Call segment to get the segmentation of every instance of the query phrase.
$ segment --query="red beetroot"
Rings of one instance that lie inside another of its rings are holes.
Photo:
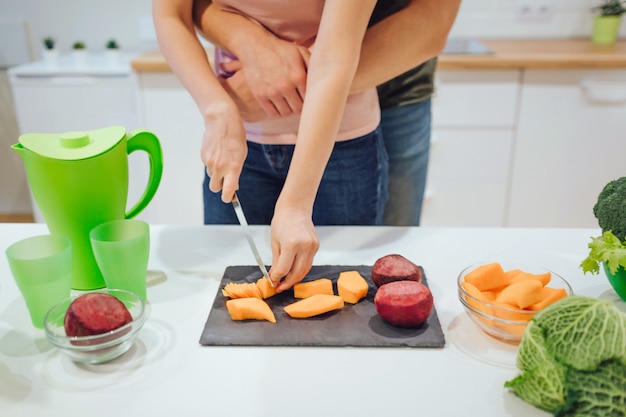
[[[379,258],[372,267],[372,279],[375,285],[379,287],[390,282],[406,280],[420,282],[422,281],[422,271],[417,265],[401,255],[397,254],[391,254]]]
[[[71,303],[65,315],[64,325],[67,336],[85,336],[101,334],[114,330],[132,321],[132,316],[124,304],[114,296],[103,293],[89,293],[80,296]]]
[[[419,327],[427,320],[433,308],[434,301],[431,291],[424,285],[415,281],[396,281],[381,286],[376,292],[374,300],[377,313],[385,322],[397,327],[410,328]]]

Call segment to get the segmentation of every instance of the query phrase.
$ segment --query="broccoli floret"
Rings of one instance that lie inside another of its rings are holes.
[[[607,183],[599,195],[597,203],[593,206],[593,212],[599,223],[599,225],[603,232],[611,231],[617,237],[622,241],[626,241],[626,176]]]

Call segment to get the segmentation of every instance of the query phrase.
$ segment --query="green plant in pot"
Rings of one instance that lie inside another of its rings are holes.
[[[592,10],[597,13],[593,21],[592,41],[597,44],[613,44],[617,39],[623,14],[626,13],[626,5],[624,0],[602,0],[600,5],[596,6]]]
[[[106,49],[111,50],[117,50],[119,49],[119,45],[115,39],[109,39],[106,43],[105,45]]]
[[[45,49],[48,50],[54,50],[55,46],[55,42],[54,38],[50,37],[45,37],[43,40],[43,44]]]
[[[606,184],[598,196],[598,200],[592,209],[602,231],[602,236],[594,237],[588,245],[591,253],[581,262],[580,266],[585,273],[598,274],[602,268],[612,286],[622,300],[626,301],[626,177],[621,177]]]

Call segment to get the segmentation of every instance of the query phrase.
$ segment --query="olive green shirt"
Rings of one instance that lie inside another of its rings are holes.
[[[436,68],[437,58],[433,58],[418,66],[378,86],[378,90],[380,105],[383,110],[389,108],[398,107],[423,101],[431,97],[434,90],[434,73]],[[373,25],[392,14],[404,8],[408,4],[409,0],[378,0],[370,20],[370,25]]]

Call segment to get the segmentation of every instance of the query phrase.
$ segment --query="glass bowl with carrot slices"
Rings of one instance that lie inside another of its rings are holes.
[[[503,262],[494,261],[470,265],[461,271],[458,277],[458,297],[469,317],[485,332],[491,336],[509,342],[520,342],[527,325],[534,315],[547,306],[573,293],[571,286],[563,277],[543,267],[526,263],[509,261]]]

